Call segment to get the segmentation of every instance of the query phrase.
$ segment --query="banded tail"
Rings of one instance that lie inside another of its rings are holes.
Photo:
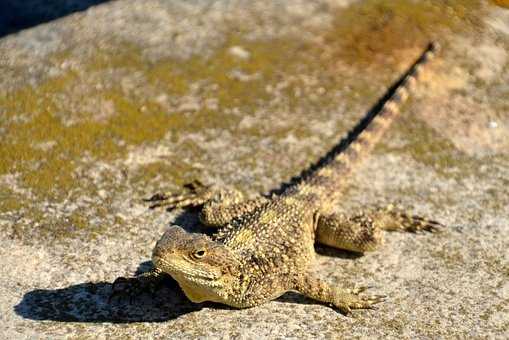
[[[416,61],[386,93],[377,106],[372,109],[349,133],[347,137],[341,141],[340,145],[330,152],[324,165],[317,169],[296,186],[285,191],[284,195],[314,194],[325,200],[324,194],[331,198],[338,194],[348,173],[352,172],[356,166],[375,146],[400,112],[399,107],[405,102],[416,83],[422,71],[422,67],[434,57],[439,47],[437,43],[431,42]]]

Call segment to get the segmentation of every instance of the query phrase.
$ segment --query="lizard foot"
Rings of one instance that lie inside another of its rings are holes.
[[[439,222],[415,215],[410,217],[411,221],[405,227],[405,231],[416,233],[421,232],[431,232],[433,233],[440,232],[445,226]]]
[[[176,208],[198,206],[204,204],[212,197],[213,193],[210,186],[206,186],[199,181],[194,181],[184,185],[184,192],[180,193],[157,193],[147,199],[144,199],[145,202],[151,202],[150,209],[154,209],[160,207],[166,207],[167,210],[171,210]]]
[[[423,217],[408,213],[400,207],[390,204],[384,208],[380,208],[373,214],[374,219],[382,229],[390,231],[403,231],[415,233],[424,232],[431,232],[433,233],[441,231],[445,226],[439,222]]]
[[[341,313],[346,315],[350,313],[353,309],[376,309],[375,305],[384,301],[387,296],[381,295],[365,295],[360,293],[365,291],[369,287],[357,287],[359,288],[349,289],[336,295],[335,299],[332,303]]]

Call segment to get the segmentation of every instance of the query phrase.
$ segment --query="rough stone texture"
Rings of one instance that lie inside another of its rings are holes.
[[[448,7],[435,1],[277,1],[128,1],[118,0],[0,39],[0,275],[0,333],[3,338],[42,337],[164,337],[197,338],[304,337],[505,338],[509,336],[509,105],[509,11],[486,2],[458,1]],[[255,309],[235,310],[212,304],[192,305],[171,281],[156,299],[143,295],[130,305],[106,303],[113,279],[148,269],[152,246],[169,223],[177,221],[192,230],[199,229],[194,212],[149,211],[140,199],[158,190],[173,189],[192,179],[238,186],[248,194],[271,190],[298,173],[328,149],[363,115],[430,38],[439,38],[444,48],[442,57],[434,64],[405,113],[367,163],[353,178],[348,200],[337,209],[349,210],[365,204],[398,201],[449,226],[441,235],[388,235],[386,244],[377,252],[358,257],[321,246],[315,269],[324,278],[338,284],[374,285],[373,291],[390,297],[377,311],[361,311],[348,318],[293,293]]]

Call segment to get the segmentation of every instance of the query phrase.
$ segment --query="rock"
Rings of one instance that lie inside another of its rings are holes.
[[[3,338],[113,337],[246,338],[507,338],[509,330],[508,292],[509,202],[509,142],[508,85],[509,12],[488,2],[459,1],[447,4],[426,2],[321,0],[316,2],[118,0],[91,7],[86,10],[0,38],[0,224],[0,309]],[[174,190],[192,180],[237,186],[250,195],[275,189],[330,149],[376,102],[384,91],[415,58],[429,39],[439,39],[444,49],[422,81],[399,122],[394,125],[365,165],[352,175],[350,187],[338,211],[354,211],[362,206],[395,202],[448,225],[441,235],[387,234],[386,243],[379,251],[359,256],[321,246],[314,269],[325,279],[340,286],[367,285],[390,298],[375,311],[361,311],[348,318],[294,294],[287,294],[273,302],[247,310],[234,310],[213,304],[191,304],[171,280],[154,298],[143,295],[131,303],[108,303],[111,281],[150,269],[151,248],[170,222],[200,232],[195,212],[148,210],[142,199],[162,190]]]
[[[240,59],[247,59],[250,57],[250,53],[247,50],[240,46],[233,46],[229,48],[229,53],[235,57],[236,57]]]

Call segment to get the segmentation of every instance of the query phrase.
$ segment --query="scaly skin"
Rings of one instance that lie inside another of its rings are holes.
[[[153,203],[152,207],[174,208],[192,206],[202,206],[200,218],[204,225],[218,229],[217,233],[211,237],[201,234],[188,233],[177,226],[172,226],[155,245],[152,259],[156,270],[142,276],[139,280],[149,282],[156,280],[163,274],[170,274],[177,282],[192,302],[213,301],[240,308],[256,306],[276,298],[288,291],[297,291],[315,300],[332,305],[345,314],[354,309],[372,308],[374,304],[383,301],[383,296],[362,294],[364,287],[350,289],[331,286],[309,272],[309,267],[315,256],[314,246],[315,242],[356,252],[372,251],[382,243],[382,230],[421,231],[436,231],[439,223],[407,214],[393,207],[371,209],[348,216],[332,213],[334,206],[338,204],[349,175],[370,152],[399,113],[399,105],[405,101],[416,82],[422,68],[434,55],[437,48],[435,44],[430,44],[419,59],[388,92],[380,109],[367,115],[352,131],[344,142],[342,151],[331,156],[325,164],[279,195],[270,198],[260,197],[246,202],[237,191],[212,188],[196,183],[187,186],[188,192],[182,195],[158,194],[149,199]],[[125,291],[125,279],[119,279],[113,285],[113,295],[120,294]]]

